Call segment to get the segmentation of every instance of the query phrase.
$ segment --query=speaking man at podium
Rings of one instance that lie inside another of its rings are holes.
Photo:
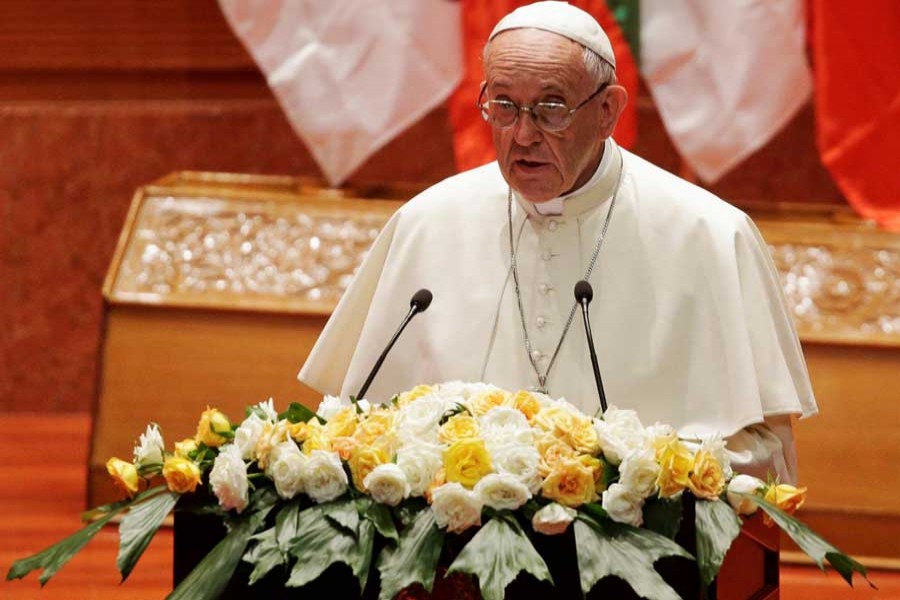
[[[433,291],[433,303],[399,339],[366,396],[381,402],[418,384],[456,380],[489,382],[510,390],[533,389],[564,398],[591,415],[600,407],[586,340],[578,326],[573,286],[586,279],[595,290],[589,313],[606,396],[611,405],[636,410],[646,425],[657,421],[674,425],[682,437],[699,439],[717,433],[726,437],[735,469],[762,477],[771,472],[786,482],[795,481],[796,465],[790,415],[815,415],[817,409],[801,350],[767,247],[749,217],[726,202],[618,147],[611,136],[628,96],[616,82],[615,57],[606,34],[589,14],[563,2],[539,2],[510,12],[494,29],[484,50],[485,80],[477,106],[491,128],[498,161],[441,181],[404,205],[384,227],[298,376],[320,392],[346,397],[357,393],[419,288]]]

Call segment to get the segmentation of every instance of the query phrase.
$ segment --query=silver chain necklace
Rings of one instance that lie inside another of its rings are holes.
[[[537,391],[547,394],[546,383],[574,318],[578,305],[577,301],[574,301],[564,328],[545,372],[541,373],[534,356],[526,322],[517,268],[517,252],[513,237],[512,208],[512,189],[508,186],[508,209],[510,257],[516,297],[524,336],[525,346],[530,363],[538,379],[539,386]],[[620,168],[611,202],[604,223],[602,230],[583,279],[588,282],[594,268],[606,235],[620,187],[623,170],[623,160],[620,155]]]

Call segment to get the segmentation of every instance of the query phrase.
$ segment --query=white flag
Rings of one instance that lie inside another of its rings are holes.
[[[285,113],[332,185],[340,184],[373,153],[444,100],[454,89],[462,74],[461,28],[458,2],[442,0],[218,0],[226,18],[262,70]]]
[[[806,103],[811,91],[811,77],[804,50],[804,16],[802,0],[640,0],[641,70],[674,144],[685,159],[704,180],[712,182],[762,146]]]

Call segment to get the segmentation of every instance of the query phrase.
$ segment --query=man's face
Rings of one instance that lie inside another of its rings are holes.
[[[521,110],[515,124],[505,129],[493,128],[492,134],[501,172],[509,184],[528,201],[538,203],[560,196],[581,186],[590,179],[602,155],[603,142],[612,130],[606,127],[608,119],[603,92],[575,113],[574,121],[565,129],[557,132],[545,132],[535,126],[530,113]],[[532,29],[515,29],[500,34],[491,42],[485,66],[487,100],[506,99],[520,106],[542,102],[561,102],[573,109],[594,92],[600,84],[589,77],[584,64],[582,47],[569,39],[547,31]]]

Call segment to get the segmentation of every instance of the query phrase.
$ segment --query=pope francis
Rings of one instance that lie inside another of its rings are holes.
[[[606,395],[612,406],[635,409],[646,425],[657,421],[674,425],[682,437],[698,440],[716,434],[726,437],[735,469],[765,477],[768,472],[792,483],[796,474],[791,415],[809,416],[817,411],[801,349],[767,249],[752,221],[738,209],[618,147],[611,136],[628,96],[616,82],[615,59],[607,35],[590,15],[561,1],[521,7],[499,21],[484,49],[485,82],[477,105],[492,132],[498,161],[442,181],[408,202],[388,222],[331,318],[298,377],[324,394],[354,395],[409,307],[408,300],[418,288],[429,288],[435,296],[430,308],[413,322],[390,354],[367,396],[379,402],[417,384],[456,380],[489,382],[508,389],[534,388],[566,399],[591,415],[600,406],[584,334],[575,318],[574,283],[585,278],[595,288],[590,314]]]

